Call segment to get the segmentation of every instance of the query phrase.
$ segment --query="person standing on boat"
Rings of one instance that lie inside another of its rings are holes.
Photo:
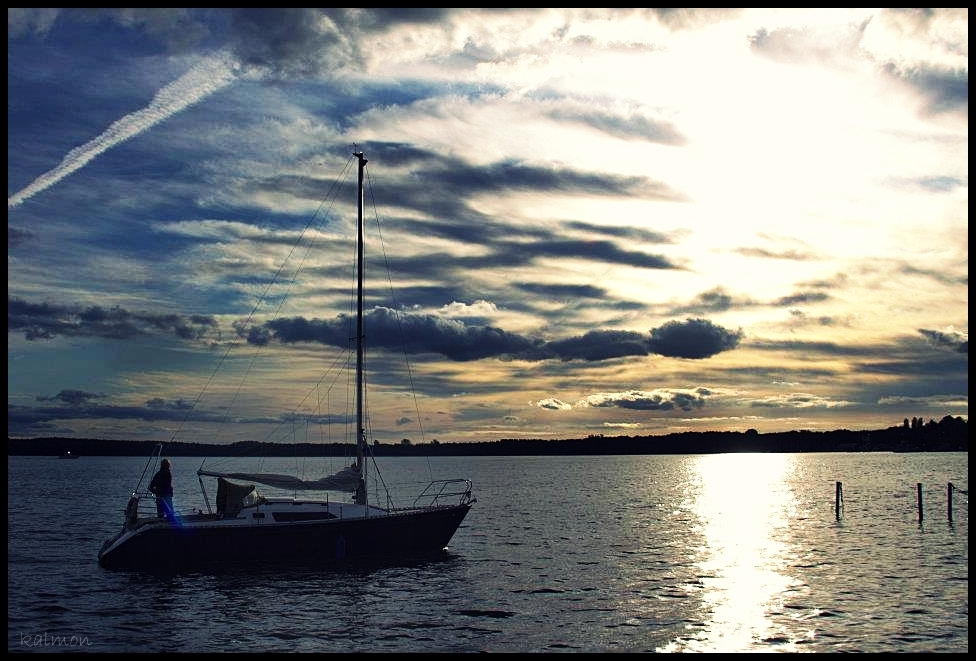
[[[157,516],[160,518],[166,517],[171,523],[174,519],[172,478],[170,461],[164,458],[161,462],[159,471],[154,475],[149,485],[149,491],[154,494],[156,498]]]

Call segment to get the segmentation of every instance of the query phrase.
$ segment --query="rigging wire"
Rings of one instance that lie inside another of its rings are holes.
[[[330,217],[338,196],[340,185],[351,166],[352,160],[348,158],[343,168],[333,181],[329,190],[303,228],[289,251],[267,284],[243,322],[238,327],[238,335],[246,344],[245,331],[252,326],[258,312],[270,297],[271,289],[281,281],[286,266],[299,249],[302,243],[316,225],[316,220],[321,214],[323,218]],[[172,434],[169,442],[173,442],[181,434],[188,421],[191,414],[198,406],[212,386],[234,349],[242,345],[242,340],[230,342],[206,381]],[[272,315],[272,321],[278,318],[285,303],[289,297],[288,293],[295,284],[314,246],[314,241],[310,239],[304,253],[289,280],[290,284],[286,289]],[[257,350],[244,372],[227,408],[227,413],[223,421],[227,421],[258,358],[263,352],[263,348]],[[307,394],[301,403],[305,402],[311,395]],[[323,209],[328,205],[326,213],[322,214]]]
[[[271,322],[278,319],[315,247],[312,231],[325,219],[332,217],[341,185],[356,160],[350,156],[328,190],[267,283],[243,321],[235,324],[238,338],[228,344],[215,366],[169,439],[172,443],[183,433],[192,413],[212,389],[221,372],[235,350],[248,344],[248,332],[257,328],[256,321],[259,312],[274,298],[270,292],[284,281],[288,283],[283,293],[276,294],[278,301],[270,317]],[[417,394],[414,372],[408,356],[402,315],[393,284],[390,261],[382,231],[369,167],[365,169],[368,197],[386,272],[386,277],[391,299],[391,309],[399,331],[401,348],[421,442],[427,442]],[[265,436],[266,440],[276,438],[279,433],[283,439],[292,434],[295,418],[309,400],[315,399],[314,410],[321,411],[321,396],[330,394],[337,385],[339,374],[349,374],[350,370],[341,369],[349,360],[352,351],[348,345],[346,350],[336,355],[330,365],[293,409],[292,414],[281,419]],[[260,343],[246,366],[226,408],[222,423],[229,420],[259,359],[266,352],[266,345]],[[368,371],[364,369],[364,426],[368,432],[367,438],[372,438],[372,423],[368,410],[368,390],[366,382]],[[385,483],[376,465],[374,448],[367,443],[374,467],[372,474],[386,487]],[[349,431],[350,419],[346,414],[346,436],[359,434],[357,430]],[[297,265],[291,273],[286,275],[286,267],[297,259]],[[432,475],[431,458],[427,457],[427,472]],[[334,420],[334,415],[330,413],[326,417],[330,423]],[[346,319],[354,319],[356,314],[350,313]],[[365,245],[362,259],[366,260]],[[304,252],[299,253],[305,242]],[[208,459],[204,458],[201,469]],[[350,288],[355,291],[355,284]]]
[[[380,246],[384,261],[391,300],[391,309],[394,315],[397,325],[401,342],[401,348],[409,385],[410,392],[414,406],[421,443],[426,442],[423,420],[418,401],[412,366],[410,362],[406,346],[403,322],[391,275],[392,271],[381,228],[375,198],[373,194],[372,179],[367,165],[366,172],[367,190],[369,194],[369,199],[373,210],[373,214]],[[428,476],[432,479],[433,471],[428,454],[427,459]]]

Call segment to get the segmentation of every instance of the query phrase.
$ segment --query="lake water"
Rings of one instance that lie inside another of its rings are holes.
[[[384,478],[405,485],[412,470],[421,469],[425,477],[469,477],[478,500],[442,560],[361,570],[190,573],[168,578],[100,569],[95,558],[102,542],[121,528],[123,504],[146,464],[146,459],[8,457],[8,651],[25,652],[799,652],[968,652],[968,453],[825,453],[670,456],[397,458],[384,460]],[[200,505],[195,458],[173,457],[177,506]],[[837,482],[842,482],[843,506],[839,521],[835,511]],[[922,483],[923,518],[919,522],[916,483]],[[949,522],[947,485],[956,485]]]

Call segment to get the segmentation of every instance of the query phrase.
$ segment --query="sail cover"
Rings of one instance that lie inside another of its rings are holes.
[[[292,475],[265,473],[239,473],[217,472],[199,470],[197,475],[253,482],[268,486],[290,490],[312,490],[355,491],[361,481],[361,474],[356,465],[354,464],[331,475],[313,480],[305,480]]]
[[[218,478],[218,488],[216,498],[216,507],[218,515],[222,518],[234,518],[239,514],[245,504],[245,499],[249,499],[253,503],[259,499],[254,484],[242,485],[234,484],[222,478]]]

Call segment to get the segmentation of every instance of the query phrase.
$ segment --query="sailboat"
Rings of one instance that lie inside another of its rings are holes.
[[[443,553],[475,501],[470,479],[432,480],[408,507],[392,507],[388,494],[383,506],[373,503],[366,487],[370,450],[366,437],[364,405],[363,287],[364,235],[363,208],[366,158],[363,152],[353,153],[358,160],[358,190],[355,445],[355,462],[326,477],[308,481],[292,475],[212,471],[201,467],[197,473],[206,506],[186,514],[158,517],[154,507],[150,516],[140,512],[140,501],[152,502],[153,496],[138,486],[129,496],[121,530],[105,541],[98,553],[98,564],[107,569],[179,571],[210,566],[253,564],[264,567],[272,563],[326,565],[364,561],[398,561]],[[324,499],[264,496],[257,490],[257,484],[296,492],[308,490],[330,494]],[[162,456],[162,445],[158,445],[144,467],[139,486]],[[212,507],[203,478],[216,479],[216,498]]]

